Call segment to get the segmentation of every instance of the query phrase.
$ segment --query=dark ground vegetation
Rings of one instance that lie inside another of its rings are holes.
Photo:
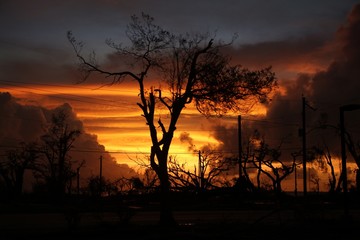
[[[360,221],[360,211],[359,196],[350,192],[345,205],[343,195],[314,194],[308,193],[307,197],[289,195],[275,196],[269,193],[259,194],[248,194],[222,190],[203,193],[187,193],[181,192],[172,194],[174,216],[177,221],[178,225],[174,227],[164,227],[159,224],[159,197],[156,193],[146,194],[130,194],[125,196],[103,197],[96,197],[72,196],[60,201],[33,195],[25,196],[19,201],[2,201],[0,208],[0,221],[1,239],[358,239],[357,231]]]

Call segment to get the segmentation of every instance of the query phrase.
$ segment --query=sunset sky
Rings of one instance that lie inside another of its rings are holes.
[[[270,103],[246,114],[242,114],[244,135],[248,136],[256,128],[275,147],[282,143],[287,150],[294,151],[301,148],[301,140],[298,136],[298,129],[301,125],[301,96],[305,97],[317,110],[307,112],[309,130],[323,119],[334,125],[338,125],[338,109],[341,105],[360,102],[360,45],[360,7],[355,0],[305,0],[285,1],[245,0],[241,1],[229,0],[218,1],[212,0],[181,1],[149,0],[128,1],[122,0],[79,0],[75,1],[17,0],[1,0],[0,5],[0,102],[0,150],[15,146],[15,142],[35,140],[41,132],[40,123],[46,122],[46,112],[62,106],[73,114],[74,121],[81,125],[85,133],[75,147],[74,156],[93,160],[91,171],[96,172],[97,160],[101,154],[120,163],[134,167],[134,162],[128,158],[142,157],[150,151],[150,140],[144,120],[137,105],[137,88],[129,83],[99,88],[106,80],[98,78],[79,84],[80,76],[77,70],[77,59],[66,37],[67,31],[71,30],[77,39],[84,42],[86,51],[95,51],[100,62],[108,64],[111,59],[111,49],[104,43],[109,37],[116,42],[129,43],[124,32],[132,14],[140,15],[143,11],[154,17],[156,23],[175,33],[215,32],[218,39],[229,40],[236,32],[239,36],[227,54],[231,55],[233,61],[251,69],[257,69],[272,66],[279,84],[279,91]],[[209,144],[224,152],[237,154],[237,115],[207,119],[190,107],[185,110],[179,122],[170,153],[193,164],[196,158],[193,151]],[[329,139],[329,132],[325,134],[313,131],[314,145],[320,139]],[[107,170],[109,175],[130,174],[132,170],[125,165],[117,173]],[[333,146],[334,154],[338,154],[338,139],[334,138],[329,145]],[[360,119],[357,113],[349,113],[351,119]],[[168,113],[159,111],[159,117],[166,119]],[[359,128],[352,126],[355,132],[360,132]],[[109,168],[114,165],[109,161]]]

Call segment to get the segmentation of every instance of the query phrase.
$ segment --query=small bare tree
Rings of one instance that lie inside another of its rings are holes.
[[[276,194],[280,194],[282,191],[281,182],[294,171],[295,164],[295,160],[289,164],[284,161],[280,159],[281,154],[280,147],[276,148],[272,148],[263,141],[261,141],[259,147],[256,151],[255,159],[252,163],[257,167],[258,171],[260,171],[270,179],[272,183],[273,189]]]
[[[19,149],[15,150],[11,150],[6,153],[6,159],[0,162],[0,178],[2,178],[5,184],[9,197],[16,198],[20,196],[23,190],[24,176],[26,170],[33,170],[36,162],[39,156],[37,147],[35,143],[21,143]]]
[[[221,186],[226,182],[222,180],[222,175],[226,173],[230,169],[231,163],[228,159],[224,158],[221,153],[211,150],[199,151],[199,162],[198,166],[194,166],[192,172],[189,166],[185,163],[180,164],[175,158],[169,158],[169,174],[171,183],[177,188],[194,190],[195,191],[201,192],[205,190],[210,189],[216,188]]]
[[[360,170],[359,172],[360,166],[360,141],[357,137],[356,134],[351,132],[346,129],[345,129],[344,133],[345,139],[345,144],[348,151],[352,157],[356,164],[357,168],[355,171],[356,176],[355,177],[355,189],[360,192]],[[334,126],[336,125],[327,124],[326,121],[322,122],[321,121],[319,128],[324,130],[328,129],[332,129],[335,130],[336,134],[340,136],[341,133],[340,126]],[[340,192],[342,189],[343,177],[343,171],[341,171],[340,176],[338,179],[335,190],[335,192]],[[330,152],[328,152],[328,157],[330,156]],[[349,172],[349,169],[345,170]]]
[[[337,180],[332,156],[330,150],[326,144],[325,143],[323,147],[318,147],[320,146],[313,147],[313,150],[316,154],[316,161],[319,167],[319,170],[323,172],[328,172],[328,168],[330,168],[330,173],[328,173],[329,177],[328,176],[329,193],[335,193]]]
[[[347,147],[357,166],[357,168],[355,171],[356,176],[355,179],[356,183],[355,188],[359,193],[360,191],[360,170],[359,172],[360,166],[360,140],[355,140],[354,136],[352,135],[347,131],[345,131],[345,142]]]
[[[145,156],[141,157],[137,156],[135,158],[131,158],[131,159],[140,169],[139,176],[144,185],[144,189],[148,192],[159,189],[159,179],[155,171],[149,165],[149,156]]]
[[[43,156],[42,160],[37,163],[35,170],[37,178],[45,182],[50,191],[57,197],[62,197],[65,193],[66,185],[76,173],[75,174],[72,168],[72,164],[69,152],[72,148],[75,140],[80,134],[80,130],[71,128],[68,122],[68,114],[62,109],[52,115],[52,120],[50,125],[47,129],[45,134],[42,137],[43,144],[40,150]]]

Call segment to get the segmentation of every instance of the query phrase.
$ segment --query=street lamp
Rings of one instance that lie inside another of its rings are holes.
[[[344,116],[344,112],[347,111],[352,111],[360,109],[360,104],[350,104],[348,105],[344,105],[340,107],[340,122],[341,142],[341,147],[342,167],[343,184],[344,202],[344,211],[345,215],[348,215],[347,194],[348,190],[347,185],[347,180],[346,161],[345,141],[345,135]]]

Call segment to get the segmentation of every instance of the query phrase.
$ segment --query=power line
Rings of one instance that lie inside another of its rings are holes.
[[[93,91],[100,90],[110,92],[119,92],[119,90],[111,89],[105,89],[103,88],[104,86],[93,88],[89,87],[81,86],[77,84],[72,85],[58,84],[48,84],[44,83],[32,82],[31,85],[36,85],[53,87],[72,88],[84,89],[89,90],[95,90]],[[27,83],[29,82],[15,81],[0,80],[0,82],[8,83],[12,83],[23,84],[27,86],[31,84]],[[121,92],[132,92],[132,91],[121,89]],[[16,85],[14,86],[18,86],[20,85]]]
[[[47,92],[59,94],[62,94],[74,97],[84,98],[97,101],[106,101],[116,103],[116,101],[112,100],[96,98],[87,96],[80,96],[72,94],[67,94],[54,91],[40,89],[26,86],[17,86],[19,85],[9,83],[9,81],[1,81],[0,79],[0,82],[5,82],[5,84],[12,86],[25,88]],[[276,121],[269,119],[259,119],[243,118],[244,121],[248,121],[265,124],[270,125],[275,125],[271,127],[275,127],[278,125],[279,127],[288,126],[299,126],[299,123],[286,122]],[[49,97],[54,97],[64,99],[69,99],[86,103],[89,103],[94,104],[94,102],[90,101],[86,101],[79,99],[70,98],[55,96],[50,95]],[[35,119],[13,116],[0,116],[2,118],[20,118],[26,120],[35,120]],[[209,130],[203,129],[187,129],[182,131],[210,131],[213,129],[207,129]],[[41,85],[55,87],[59,86],[64,87],[68,87],[64,85],[39,84],[37,85]],[[114,107],[120,107],[114,105],[102,103],[95,103],[98,104]],[[16,90],[18,91],[36,94],[43,95],[45,94],[36,93],[22,90]],[[131,131],[143,131],[148,129],[146,128],[142,129],[131,129]],[[90,89],[92,88],[77,87],[77,88]],[[20,82],[14,82],[17,83],[25,84],[26,83]],[[109,91],[113,91],[111,90],[106,90]]]
[[[102,105],[106,106],[117,107],[123,107],[119,105],[109,104],[103,103],[103,101],[113,103],[119,103],[120,101],[98,98],[93,97],[76,95],[72,94],[64,93],[48,90],[41,89],[27,86],[20,86],[8,83],[6,83],[6,85],[11,86],[34,90],[51,93],[56,94],[58,94],[58,95],[51,95],[43,94],[30,91],[20,90],[21,89],[6,88],[5,86],[5,89],[16,91],[33,94],[45,96],[64,100],[69,100],[81,102],[86,103]],[[91,101],[83,100],[80,98],[82,98],[90,100],[94,100],[95,101]],[[61,96],[57,96],[62,95],[69,96],[67,97]],[[123,101],[121,102],[124,104],[127,102]],[[97,101],[102,101],[100,102],[95,102]]]
[[[119,92],[119,90],[118,90],[112,89],[107,89],[103,88],[108,85],[105,85],[94,88],[84,86],[80,86],[78,83],[74,83],[74,85],[56,84],[49,84],[36,82],[32,82],[31,85],[45,86],[52,87],[73,88],[90,90],[94,90],[94,91],[98,90],[110,92]],[[4,82],[3,83],[8,85],[22,87],[27,88],[24,86],[29,86],[30,84],[29,82],[17,81],[0,80],[0,82]],[[327,105],[340,106],[341,104],[333,102],[323,101],[314,101],[314,104],[318,107],[319,104]],[[286,99],[282,98],[275,98],[271,100],[273,101],[288,102],[298,102],[298,100],[297,99],[287,98]],[[124,89],[120,90],[122,93],[127,92],[132,92],[132,91]],[[112,102],[117,102],[112,100],[107,99],[103,99],[101,100]],[[353,101],[357,100],[356,101],[360,100],[360,98],[354,98],[350,100]],[[18,84],[24,84],[21,86]],[[87,98],[91,98],[93,97],[89,97]],[[41,90],[44,91],[46,90]],[[77,95],[72,95],[75,96]]]
[[[73,149],[72,149],[68,151],[71,152],[90,153],[102,154],[106,154],[106,153],[110,154],[133,155],[149,155],[150,153],[150,149],[149,152],[133,151],[120,151],[108,150],[110,151],[104,150],[85,150],[77,149],[79,150]],[[172,155],[195,155],[198,153],[192,152],[171,152],[170,150],[169,154]],[[218,154],[233,154],[238,152],[235,150],[233,151],[214,151],[211,153]],[[0,148],[7,149],[5,150],[14,149],[19,149],[22,147],[16,146],[0,146]]]
[[[13,84],[10,83],[13,83],[26,84],[25,82],[13,81],[13,82],[2,80],[0,80],[0,82],[3,82],[8,85],[18,87],[46,92],[66,95],[71,97],[63,97],[43,94],[31,92],[32,91],[27,91],[16,89],[16,91],[18,91],[28,93],[41,95],[49,97],[52,97],[60,99],[71,100],[86,103],[96,104],[113,107],[120,107],[122,106],[116,105],[103,103],[103,101],[114,103],[118,103],[120,101],[117,101],[106,99],[84,96],[77,95],[64,93],[48,90],[40,89],[32,87],[26,86],[21,86]],[[285,122],[281,121],[282,122],[266,119],[268,120],[261,119],[257,119],[243,118],[244,121],[250,121],[260,123],[264,123],[276,125],[287,126],[299,126],[300,123]],[[36,85],[40,85],[54,87],[69,87],[75,88],[73,86],[67,85],[45,84],[40,83],[36,83]],[[102,102],[98,102],[88,101],[80,99],[75,99],[78,98],[83,98],[96,101],[100,101]],[[85,89],[89,89],[94,90],[91,88],[81,87],[77,86],[76,88]],[[108,89],[105,91],[116,91],[118,90],[114,90]],[[284,99],[279,99],[277,100],[285,101]],[[9,88],[13,91],[15,89]],[[287,99],[286,102],[291,100]],[[128,103],[123,101],[122,103]]]
[[[242,120],[256,122],[261,123],[272,124],[276,125],[280,125],[285,126],[283,125],[293,126],[297,126],[300,124],[298,123],[290,123],[274,121],[268,120],[256,119],[242,118]]]

